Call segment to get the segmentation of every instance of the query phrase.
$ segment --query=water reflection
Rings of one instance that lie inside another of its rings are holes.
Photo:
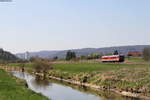
[[[46,96],[52,100],[141,100],[139,99],[123,97],[114,93],[110,92],[101,91],[101,92],[94,91],[90,89],[85,87],[81,87],[76,85],[72,85],[67,83],[54,80],[44,80],[39,76],[33,77],[33,76],[26,73],[18,72],[12,72],[13,75],[19,78],[26,80],[27,83],[29,88],[38,93],[40,93]]]
[[[34,80],[31,81],[33,86],[35,87],[33,88],[42,88],[44,89],[49,88],[47,87],[53,85],[46,79],[41,78],[43,77],[37,76],[36,76]]]
[[[100,100],[140,100],[142,99],[128,97],[124,97],[115,93],[114,93],[110,91],[98,91],[85,87],[74,85],[64,82],[62,82],[55,80],[51,80],[52,83],[54,83],[67,86],[71,87],[72,89],[76,89],[81,92],[83,92],[87,94],[92,94],[100,98],[102,99]]]

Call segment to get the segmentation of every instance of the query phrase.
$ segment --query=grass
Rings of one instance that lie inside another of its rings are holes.
[[[144,57],[128,57],[130,58],[126,58],[126,60],[132,62],[136,62],[141,63],[150,62],[150,61],[146,61],[142,58]]]
[[[108,64],[100,63],[72,63],[70,64],[55,64],[53,65],[54,67],[53,71],[49,72],[49,74],[53,76],[58,77],[65,79],[69,79],[92,84],[100,86],[106,89],[110,88],[112,89],[116,89],[120,91],[126,90],[125,91],[144,93],[144,95],[146,95],[150,96],[150,65],[146,65],[128,64],[120,64],[106,63]]]
[[[120,64],[106,63],[108,64],[102,63],[73,63],[69,64],[54,64],[53,67],[54,65],[54,70],[58,70],[63,71],[75,73],[82,72],[86,72],[99,71],[103,71],[114,70],[118,70],[122,68],[150,68],[150,66],[148,65],[141,65],[125,64]]]
[[[17,79],[5,72],[6,71],[0,70],[0,100],[48,100],[48,99],[40,94],[34,92],[25,87],[24,82],[24,81]]]

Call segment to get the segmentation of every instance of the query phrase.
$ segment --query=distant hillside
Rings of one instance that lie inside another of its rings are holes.
[[[7,62],[8,60],[8,62],[17,60],[18,58],[14,55],[9,52],[5,51],[2,49],[0,49],[0,62],[4,61]]]
[[[135,45],[133,46],[122,46],[112,47],[96,48],[90,48],[76,49],[72,49],[72,51],[76,52],[77,56],[82,56],[82,55],[86,56],[92,53],[101,53],[105,54],[112,53],[116,50],[120,51],[118,52],[125,55],[130,51],[138,51],[142,52],[144,48],[148,47],[149,49],[150,47],[150,45]],[[59,51],[47,51],[31,52],[29,53],[29,57],[36,56],[44,58],[52,58],[56,56],[58,56],[60,58],[64,58],[66,54],[66,52],[69,50],[61,50]],[[15,55],[20,58],[25,58],[25,54],[23,53],[19,53]]]

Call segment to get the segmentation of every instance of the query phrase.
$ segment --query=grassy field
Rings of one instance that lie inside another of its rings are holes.
[[[70,72],[75,73],[82,72],[86,72],[99,71],[103,71],[114,70],[118,70],[122,68],[132,68],[130,69],[135,68],[150,68],[150,66],[148,65],[141,65],[125,64],[121,64],[117,63],[119,64],[108,63],[104,64],[106,63],[72,63],[70,64],[54,64],[53,67],[54,65],[54,70],[57,70]]]
[[[150,61],[146,61],[141,57],[129,57],[125,59],[127,60],[126,61],[132,62],[135,63],[150,63]]]
[[[0,100],[48,100],[48,99],[40,94],[35,93],[25,87],[25,85],[23,81],[15,78],[10,75],[4,71],[2,70],[0,70]]]

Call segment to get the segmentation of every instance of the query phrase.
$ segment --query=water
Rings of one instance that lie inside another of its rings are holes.
[[[139,100],[141,99],[129,98],[120,96],[110,92],[103,92],[105,91],[100,92],[92,91],[89,89],[73,85],[65,83],[59,81],[49,80],[40,80],[42,79],[38,77],[34,77],[31,75],[26,73],[18,72],[12,72],[13,75],[19,78],[26,80],[27,83],[29,88],[34,91],[38,93],[40,93],[46,96],[52,100]]]

